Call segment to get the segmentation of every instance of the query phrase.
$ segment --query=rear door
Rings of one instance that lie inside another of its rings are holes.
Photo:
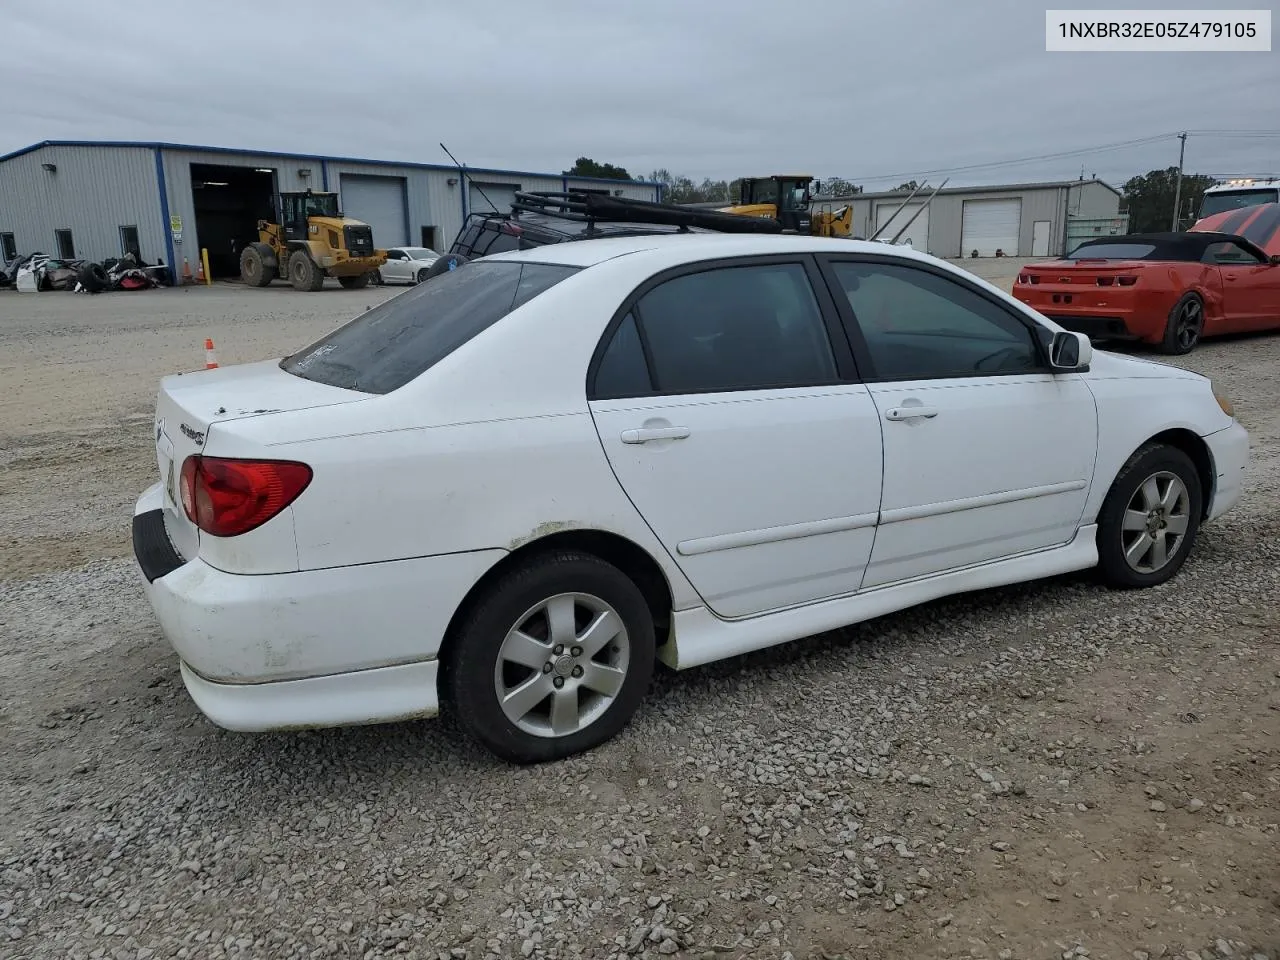
[[[1097,447],[1097,416],[1093,396],[1079,374],[1050,374],[1039,329],[1020,313],[952,274],[919,263],[886,257],[832,256],[823,261],[830,285],[847,319],[854,348],[883,427],[884,482],[878,530],[864,588],[918,578],[1064,544],[1075,535],[1090,487]]]
[[[708,262],[661,275],[638,289],[607,329],[588,378],[590,406],[605,453],[622,488],[714,613],[736,618],[857,591],[871,552],[881,487],[881,431],[877,412],[866,386],[856,380],[848,345],[811,257],[796,256]]]

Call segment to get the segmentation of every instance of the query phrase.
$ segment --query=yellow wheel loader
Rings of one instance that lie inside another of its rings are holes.
[[[316,193],[309,190],[304,193],[282,193],[277,197],[278,222],[258,221],[259,241],[243,248],[240,260],[242,280],[249,286],[265,287],[274,279],[288,279],[297,290],[316,291],[321,289],[325,277],[335,277],[345,289],[358,289],[368,285],[387,258],[386,251],[374,249],[371,227],[364,222],[343,216],[338,207],[338,194],[325,192]]]
[[[771,177],[741,178],[739,204],[723,208],[720,212],[777,219],[785,230],[820,236],[849,238],[852,234],[853,209],[851,202],[836,210],[827,208],[817,211],[813,210],[810,187],[814,177],[807,175],[776,175]]]

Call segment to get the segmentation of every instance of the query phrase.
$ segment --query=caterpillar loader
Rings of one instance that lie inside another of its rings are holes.
[[[277,199],[278,222],[258,220],[259,241],[246,246],[240,255],[241,278],[249,286],[265,287],[274,279],[288,279],[297,290],[320,291],[325,277],[336,277],[343,288],[356,289],[367,286],[387,258],[386,251],[374,249],[371,227],[364,222],[343,216],[339,209],[337,193],[307,191],[303,193],[281,193]]]
[[[814,177],[807,175],[776,175],[771,177],[741,178],[739,204],[719,209],[724,212],[748,216],[772,218],[780,222],[784,230],[820,236],[848,238],[852,236],[853,207],[851,203],[837,209],[813,210],[810,187]]]

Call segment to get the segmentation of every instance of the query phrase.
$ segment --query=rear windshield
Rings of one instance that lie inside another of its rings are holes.
[[[286,372],[325,384],[375,394],[386,394],[404,385],[511,312],[582,268],[569,266],[514,262],[474,262],[426,281],[368,311],[303,350],[285,359],[281,365]]]
[[[1075,251],[1068,255],[1067,259],[1097,259],[1140,260],[1146,258],[1156,251],[1156,246],[1152,244],[1134,243],[1098,243],[1090,245],[1084,245],[1077,247]]]

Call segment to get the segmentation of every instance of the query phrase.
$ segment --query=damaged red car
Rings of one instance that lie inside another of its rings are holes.
[[[1280,203],[1248,209],[1255,236],[1267,238],[1265,246],[1241,232],[1220,232],[1203,220],[1191,232],[1136,234],[1088,240],[1064,258],[1025,266],[1019,274],[1012,290],[1014,296],[1063,327],[1099,340],[1130,340],[1150,345],[1167,354],[1185,354],[1194,348],[1202,337],[1280,328]],[[1247,211],[1233,211],[1228,218]]]

